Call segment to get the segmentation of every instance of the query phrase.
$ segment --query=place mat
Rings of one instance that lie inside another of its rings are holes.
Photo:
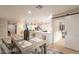
[[[23,48],[27,47],[32,45],[32,43],[24,40],[17,43]]]
[[[43,41],[43,40],[36,37],[34,38],[30,39],[34,41],[36,42],[40,42]]]

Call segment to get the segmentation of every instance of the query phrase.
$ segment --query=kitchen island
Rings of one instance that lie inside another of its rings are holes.
[[[49,42],[47,43],[50,44],[54,42],[53,36],[52,32],[48,32],[38,31],[32,31],[28,32],[30,33],[29,37],[30,35],[30,39],[33,38],[33,34],[34,35],[39,38],[41,39],[45,39]]]

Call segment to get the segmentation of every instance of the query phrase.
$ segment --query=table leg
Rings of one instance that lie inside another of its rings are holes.
[[[44,45],[44,54],[48,53],[47,52],[47,48],[45,43]]]
[[[35,49],[35,53],[37,53],[37,49]]]

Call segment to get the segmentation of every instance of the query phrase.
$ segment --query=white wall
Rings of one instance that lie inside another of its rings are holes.
[[[0,18],[0,37],[4,37],[7,36],[7,32],[8,26],[7,28],[8,24],[8,21],[2,19],[2,21]]]
[[[17,22],[17,32],[18,36],[19,34],[23,34],[24,30],[25,20],[23,19],[19,19]]]
[[[64,18],[62,17],[63,18],[58,18],[54,19],[54,43],[55,43],[61,39],[62,39],[62,34],[60,30],[59,32],[59,25],[61,21],[62,23]]]

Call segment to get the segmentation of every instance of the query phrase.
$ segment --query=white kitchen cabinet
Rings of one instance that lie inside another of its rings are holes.
[[[67,33],[66,37],[65,38],[65,47],[73,49],[79,51],[79,14],[75,14],[77,15],[73,15],[65,17],[64,22],[65,26],[65,30]]]
[[[30,39],[33,38],[33,34],[37,35],[35,36],[41,39],[43,39],[45,36],[47,41],[48,41],[48,45],[49,44],[53,43],[54,39],[53,38],[53,34],[49,32],[36,31],[30,31]]]

